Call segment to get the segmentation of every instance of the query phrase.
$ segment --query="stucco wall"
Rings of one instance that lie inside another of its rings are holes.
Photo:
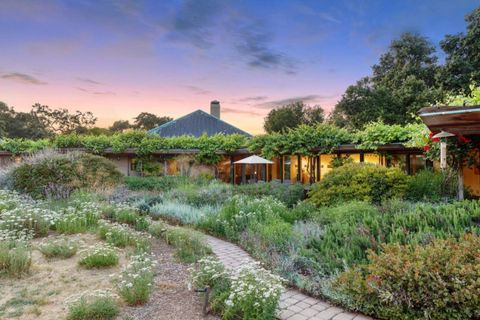
[[[107,156],[106,158],[113,162],[117,168],[123,175],[128,176],[129,174],[129,170],[130,162],[128,157],[126,156]]]

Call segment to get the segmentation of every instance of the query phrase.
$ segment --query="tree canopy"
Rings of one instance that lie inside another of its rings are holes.
[[[137,129],[145,130],[149,130],[168,122],[174,119],[165,116],[161,117],[160,117],[154,114],[145,112],[141,112],[138,116],[134,118],[134,127]]]
[[[414,33],[403,33],[399,38],[392,41],[387,51],[381,55],[379,62],[372,67],[372,75],[361,79],[354,85],[348,87],[345,93],[337,104],[332,114],[331,120],[338,125],[359,129],[368,123],[374,121],[382,121],[388,124],[403,124],[415,121],[414,116],[420,108],[430,105],[440,99],[442,94],[436,79],[439,68],[434,46],[424,37]]]
[[[465,17],[467,24],[467,29],[465,33],[459,33],[455,35],[447,35],[440,45],[443,50],[446,54],[445,64],[442,69],[441,76],[442,83],[445,89],[454,93],[470,95],[471,91],[470,83],[474,82],[480,85],[480,7],[479,7]]]
[[[264,121],[264,128],[267,133],[280,132],[284,131],[290,128],[295,128],[303,124],[312,125],[323,122],[324,120],[324,110],[319,106],[314,106],[312,107],[305,104],[301,101],[297,102],[275,108],[270,111]]]

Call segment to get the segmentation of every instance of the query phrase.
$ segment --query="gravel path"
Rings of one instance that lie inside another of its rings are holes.
[[[340,308],[336,307],[325,301],[318,299],[312,298],[294,289],[286,288],[280,299],[279,308],[277,314],[278,319],[285,320],[373,320],[373,319],[356,313],[352,313]],[[206,235],[207,239],[214,253],[225,266],[228,269],[232,270],[238,268],[249,261],[253,261],[249,254],[234,244]]]
[[[155,288],[151,298],[147,304],[136,307],[128,307],[120,319],[129,319],[128,317],[138,320],[211,320],[221,319],[213,315],[203,316],[202,310],[203,304],[203,300],[201,296],[193,291],[188,290],[188,283],[190,276],[187,265],[178,262],[173,255],[173,249],[163,241],[152,239],[153,245],[152,251],[158,263],[156,272],[155,283]]]

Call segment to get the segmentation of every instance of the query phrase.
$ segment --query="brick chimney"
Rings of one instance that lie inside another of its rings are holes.
[[[220,119],[220,102],[216,100],[212,100],[210,104],[210,114],[215,117],[219,119]]]

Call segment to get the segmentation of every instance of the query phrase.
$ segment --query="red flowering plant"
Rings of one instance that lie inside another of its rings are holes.
[[[447,138],[447,162],[449,167],[457,169],[462,165],[472,168],[480,168],[480,161],[479,157],[480,147],[480,137],[476,136],[469,136],[457,135],[453,137]],[[440,160],[440,138],[433,138],[434,135],[431,131],[428,142],[424,147],[425,155],[428,160]]]

